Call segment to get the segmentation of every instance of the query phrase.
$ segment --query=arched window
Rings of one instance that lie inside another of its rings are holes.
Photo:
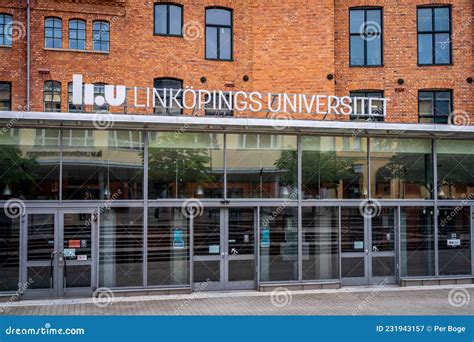
[[[57,81],[45,81],[44,86],[44,112],[61,112],[61,83]]]
[[[69,82],[68,85],[68,111],[71,112],[84,112],[84,106],[82,105],[74,105],[72,102],[73,93],[72,86],[73,88],[72,82]]]
[[[62,48],[62,20],[58,18],[50,18],[45,19],[44,35],[45,43],[45,48]]]
[[[219,8],[207,8],[205,17],[206,27],[206,51],[205,53],[206,59],[219,60],[232,60],[233,48],[233,38],[232,15],[232,11],[227,9]]]
[[[110,39],[109,31],[110,31],[109,23],[105,21],[93,21],[93,50],[98,51],[109,51]]]
[[[169,3],[158,3],[154,5],[154,34],[157,35],[178,36],[182,36],[183,16],[183,8],[181,5]]]
[[[0,46],[12,46],[12,16],[7,14],[0,14]]]
[[[169,93],[168,89],[175,89],[177,90],[183,88],[183,81],[178,79],[170,78],[156,78],[154,81],[154,87],[157,91],[161,99],[165,102],[166,106],[171,108],[166,108],[162,106],[161,102],[156,96],[155,101],[154,113],[164,115],[178,115],[182,114],[182,109],[174,102],[170,104],[171,100],[170,91]],[[182,92],[180,95],[176,97],[178,102],[182,105]],[[164,89],[167,89],[167,91],[165,95]]]
[[[78,19],[74,19],[69,21],[69,48],[71,49],[86,50],[86,21]]]

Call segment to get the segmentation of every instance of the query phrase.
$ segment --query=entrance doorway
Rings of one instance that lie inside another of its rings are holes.
[[[195,291],[218,290],[254,289],[256,276],[255,265],[256,256],[255,247],[256,213],[254,208],[204,208],[202,214],[194,219],[193,229],[193,286]]]
[[[374,217],[364,217],[358,208],[345,207],[341,207],[341,271],[342,285],[359,285],[396,284],[396,238],[397,214],[397,207],[383,207]]]
[[[96,260],[96,223],[92,211],[47,210],[43,209],[37,211],[29,209],[24,217],[21,228],[24,249],[22,250],[23,262],[21,268],[21,279],[23,284],[28,284],[23,298],[41,298],[50,297],[57,298],[71,296],[91,296],[96,277],[94,260]]]

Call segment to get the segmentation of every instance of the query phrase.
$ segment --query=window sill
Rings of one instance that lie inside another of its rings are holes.
[[[7,49],[12,49],[12,46],[10,45],[0,45],[0,48]]]
[[[69,49],[63,48],[46,48],[45,46],[44,50],[49,51],[69,52],[83,53],[94,54],[101,54],[106,55],[110,54],[110,51],[106,51],[90,50]]]
[[[384,64],[378,65],[353,65],[349,64],[349,67],[352,68],[383,68],[384,66]]]

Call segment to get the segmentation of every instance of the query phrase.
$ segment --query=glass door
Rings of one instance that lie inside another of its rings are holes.
[[[22,219],[21,236],[23,249],[22,250],[22,258],[25,262],[21,263],[21,284],[27,284],[23,298],[38,298],[59,297],[60,281],[61,275],[59,271],[59,263],[60,259],[57,254],[59,247],[58,215],[56,211],[41,209],[43,210],[27,210],[27,214]]]
[[[347,208],[341,207],[341,276],[343,285],[361,285],[390,284],[396,283],[396,256],[395,252],[396,240],[395,228],[396,226],[397,209],[394,207],[384,207],[375,212],[373,216],[362,215],[359,208]]]
[[[226,234],[224,244],[226,246],[224,258],[225,266],[225,290],[238,289],[255,289],[255,284],[256,273],[255,264],[256,257],[255,248],[255,231],[256,223],[255,210],[252,208],[232,208],[225,210]]]
[[[211,208],[204,208],[202,214],[194,218],[193,227],[193,279],[195,291],[216,290],[247,289],[255,288],[255,221],[255,210],[251,208],[233,208],[229,209]]]
[[[29,209],[22,222],[22,236],[24,249],[23,254],[25,262],[21,272],[22,282],[28,284],[24,298],[64,297],[69,295],[76,296],[83,294],[88,295],[92,294],[94,281],[93,274],[95,255],[94,241],[96,232],[92,212],[59,212],[55,210],[39,209],[33,210]]]

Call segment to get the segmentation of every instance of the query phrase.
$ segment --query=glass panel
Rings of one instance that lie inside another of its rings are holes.
[[[217,37],[218,33],[217,31],[218,29],[214,27],[206,27],[206,58],[214,58],[214,59],[218,58],[217,50]]]
[[[229,209],[228,231],[228,255],[254,255],[254,209]]]
[[[401,210],[400,220],[401,234],[401,275],[404,277],[433,276],[435,271],[434,235],[433,214],[433,208],[423,207],[403,207]]]
[[[193,265],[193,281],[196,282],[208,283],[209,282],[220,282],[220,261],[195,261]]]
[[[28,234],[27,261],[50,261],[52,252],[54,251],[54,242],[55,238],[54,233],[55,224],[54,220],[55,218],[54,214],[30,214],[28,217]]]
[[[260,141],[266,141],[263,135],[247,134],[243,135],[235,134],[227,134],[227,176],[228,198],[286,198],[297,199],[296,185],[297,169],[297,140],[296,136],[279,136],[275,135],[269,136],[276,142],[270,147],[264,147],[266,143],[260,144]],[[256,146],[251,142],[255,140]]]
[[[220,209],[216,208],[205,208],[201,215],[197,215],[194,219],[194,256],[206,256],[213,255],[220,257],[221,250],[220,241]]]
[[[51,272],[51,268],[48,264],[48,266],[36,266],[27,268],[27,278],[29,281],[29,285],[28,289],[49,289],[50,287],[51,276],[52,276]]]
[[[444,7],[442,8],[434,8],[435,24],[435,30],[438,31],[449,31],[450,29],[450,11],[448,7]]]
[[[298,239],[297,208],[267,207],[261,208],[260,239],[260,279],[262,282],[271,281],[289,281],[298,279]]]
[[[357,252],[364,253],[365,249],[365,233],[364,218],[361,214],[359,208],[341,208],[341,253]]]
[[[227,60],[232,58],[232,54],[231,52],[232,46],[232,42],[231,29],[229,28],[219,28],[219,37],[220,41],[219,50],[219,58],[221,59],[225,59]]]
[[[381,19],[381,10],[377,9],[373,9],[375,10],[367,10],[366,15],[366,20],[368,24],[370,24],[367,28],[369,32],[376,33],[374,32],[381,33],[381,28],[382,24]]]
[[[442,33],[444,34],[435,34],[435,63],[440,64],[446,64],[450,63],[451,43],[451,39],[450,34],[446,33]]]
[[[170,198],[223,198],[223,174],[224,170],[223,157],[223,134],[159,132],[161,133],[149,133],[149,147],[148,151],[149,169],[149,199]]]
[[[438,225],[438,242],[439,264],[439,275],[456,275],[471,274],[471,243],[470,207],[457,206],[459,207],[449,207],[439,208]]]
[[[65,257],[67,254],[67,250],[74,253],[69,257],[66,257],[66,260],[91,261],[92,244],[91,239],[91,230],[92,224],[91,220],[92,216],[88,214],[69,213],[64,215],[64,241]]]
[[[341,278],[352,278],[354,277],[359,278],[365,276],[365,257],[341,257]]]
[[[334,137],[302,136],[302,193],[303,199],[343,199],[364,198],[367,194],[367,141],[365,138],[351,137]]]
[[[206,24],[219,25],[225,25],[229,26],[232,24],[231,21],[231,11],[223,9],[206,9]]]
[[[372,37],[367,40],[367,65],[381,65],[382,63],[382,48],[381,43],[382,39],[380,35],[376,37]]]
[[[67,269],[66,286],[68,288],[86,288],[91,287],[91,265],[67,265]]]
[[[139,286],[143,286],[143,208],[107,208],[100,211],[100,233],[99,256],[100,260],[99,265],[99,282],[100,286],[112,288],[116,287]]]
[[[364,23],[364,10],[350,10],[350,33],[359,33],[363,31],[362,26]]]
[[[395,225],[395,208],[381,208],[379,214],[371,218],[372,238],[372,253],[394,251],[395,237],[394,229]]]
[[[351,36],[350,39],[350,64],[353,65],[364,65],[365,61],[364,60],[364,40],[362,36]]]
[[[15,291],[18,289],[19,277],[19,250],[20,218],[11,218],[6,215],[4,211],[0,211],[0,291]]]
[[[229,275],[229,281],[253,281],[255,277],[255,260],[229,260],[229,271],[228,269]]]
[[[183,215],[181,208],[148,208],[148,285],[180,285],[189,284],[189,219]]]
[[[13,135],[12,130],[6,131],[10,133],[0,135],[0,199],[7,199],[11,197],[32,200],[53,200],[59,198],[59,130],[51,129],[19,129],[18,134]],[[47,139],[46,136],[55,136],[57,139]]]
[[[63,161],[63,199],[69,200],[126,199],[141,199],[143,195],[143,145],[133,146],[114,139],[109,139],[109,135],[114,133],[104,130],[89,131],[85,130],[63,130],[64,138]],[[75,138],[70,140],[66,137],[74,134]],[[125,130],[129,141],[130,134]]]
[[[167,5],[155,5],[155,16],[154,20],[155,34],[166,34],[167,32]]]
[[[437,140],[438,166],[438,195],[440,199],[457,199],[468,198],[472,200],[474,197],[474,178],[473,174],[474,166],[474,140]]]
[[[386,256],[388,257],[373,257],[372,260],[372,276],[377,277],[385,277],[394,276],[395,274],[395,257],[391,256]]]
[[[419,34],[418,37],[418,63],[421,64],[432,64],[433,62],[433,36],[430,34]]]
[[[312,280],[335,279],[339,279],[339,211],[337,207],[302,207],[302,214],[303,250],[303,280]]]
[[[432,191],[432,163],[431,140],[411,139],[391,139],[373,138],[371,141],[371,175],[372,195],[374,198],[395,199],[406,199],[413,198],[430,199]]]
[[[182,21],[181,23],[182,17],[182,8],[179,6],[170,5],[170,31],[169,33],[173,35],[181,35],[182,33],[181,28],[182,30]]]
[[[418,28],[418,32],[421,32],[432,31],[432,8],[418,8],[417,12]]]

